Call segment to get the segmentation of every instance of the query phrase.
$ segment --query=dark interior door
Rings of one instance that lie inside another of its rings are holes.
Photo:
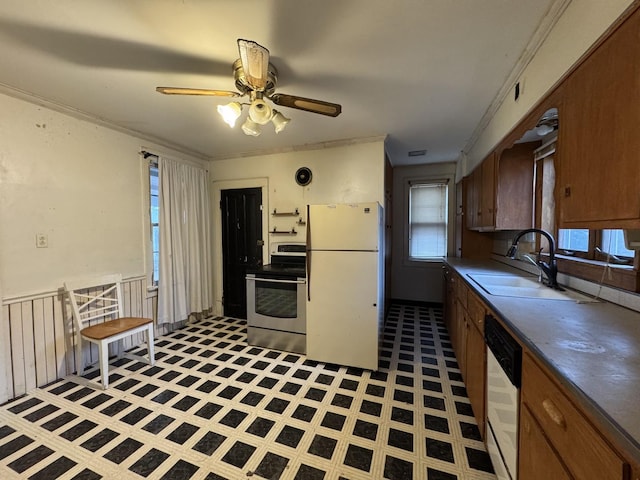
[[[247,319],[246,300],[246,285],[245,276],[248,268],[262,265],[263,244],[262,235],[262,216],[261,212],[262,198],[262,188],[227,189],[221,192],[223,267],[223,296],[224,316]]]

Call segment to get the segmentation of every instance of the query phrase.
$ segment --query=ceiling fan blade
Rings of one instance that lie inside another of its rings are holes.
[[[0,33],[10,37],[31,49],[37,50],[48,56],[57,58],[77,65],[120,70],[209,75],[220,76],[229,74],[229,60],[218,60],[193,54],[188,54],[175,49],[108,36],[104,36],[93,33],[67,30],[9,19],[0,18]]]
[[[276,105],[284,106],[333,117],[337,117],[341,112],[341,105],[324,101],[284,94],[277,93],[269,97]]]
[[[170,87],[156,87],[156,91],[160,93],[172,95],[194,95],[209,96],[232,97],[238,97],[242,95],[237,92],[220,90],[198,89],[192,88]]]
[[[266,48],[252,41],[242,39],[238,39],[238,47],[244,73],[247,81],[256,91],[264,91],[266,87],[268,78],[269,52]]]

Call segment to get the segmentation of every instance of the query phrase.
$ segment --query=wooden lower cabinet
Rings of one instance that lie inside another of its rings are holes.
[[[485,425],[486,417],[485,394],[486,372],[486,348],[483,333],[481,333],[473,322],[469,321],[466,326],[467,333],[466,338],[466,367],[464,376],[466,388],[468,395],[482,438],[485,438]]]
[[[530,472],[526,452],[532,449],[542,451],[550,447],[555,451],[557,460],[564,465],[572,478],[583,480],[623,480],[627,478],[629,466],[585,416],[583,412],[574,404],[564,391],[527,352],[523,357],[521,399],[521,420],[524,416],[522,412],[529,412],[541,429],[548,445],[540,445],[539,437],[531,437],[525,430],[525,422],[521,422],[519,450],[520,454],[520,473],[519,480],[541,478],[537,472]]]
[[[454,320],[456,316],[455,311],[456,304],[455,300],[456,284],[458,275],[445,265],[443,268],[443,290],[445,295],[444,304],[444,321],[448,330],[451,331],[453,318]]]
[[[466,356],[467,326],[467,314],[466,310],[459,301],[456,301],[456,317],[453,330],[450,334],[451,336],[451,341],[456,355],[457,363],[463,377],[465,377],[465,372],[467,363]]]
[[[484,340],[484,307],[478,298],[455,273],[445,272],[445,278],[449,277],[447,284],[450,288],[445,289],[447,310],[445,314],[445,322],[448,329],[451,342],[456,355],[458,366],[465,382],[466,388],[480,432],[483,439],[485,434],[485,420],[486,347]]]
[[[519,437],[518,480],[640,480],[640,464],[627,461],[625,453],[617,448],[596,425],[595,420],[580,407],[575,398],[549,370],[541,363],[540,359],[523,345],[522,382],[521,389]],[[499,318],[454,270],[449,271],[450,287],[446,289],[446,305],[455,305],[447,308],[445,321],[467,391],[482,437],[486,439],[486,347],[484,339],[484,316],[488,312]]]
[[[547,440],[542,429],[533,417],[525,405],[520,412],[519,470],[518,480],[571,480],[572,478]]]

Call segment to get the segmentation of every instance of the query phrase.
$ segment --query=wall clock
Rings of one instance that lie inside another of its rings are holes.
[[[311,183],[312,178],[312,174],[311,170],[307,167],[301,167],[296,171],[295,176],[296,183],[301,186],[305,186]]]

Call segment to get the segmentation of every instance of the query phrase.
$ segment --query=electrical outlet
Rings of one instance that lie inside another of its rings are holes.
[[[46,234],[45,234],[39,233],[41,234],[36,234],[36,247],[39,248],[48,248],[48,238]]]

